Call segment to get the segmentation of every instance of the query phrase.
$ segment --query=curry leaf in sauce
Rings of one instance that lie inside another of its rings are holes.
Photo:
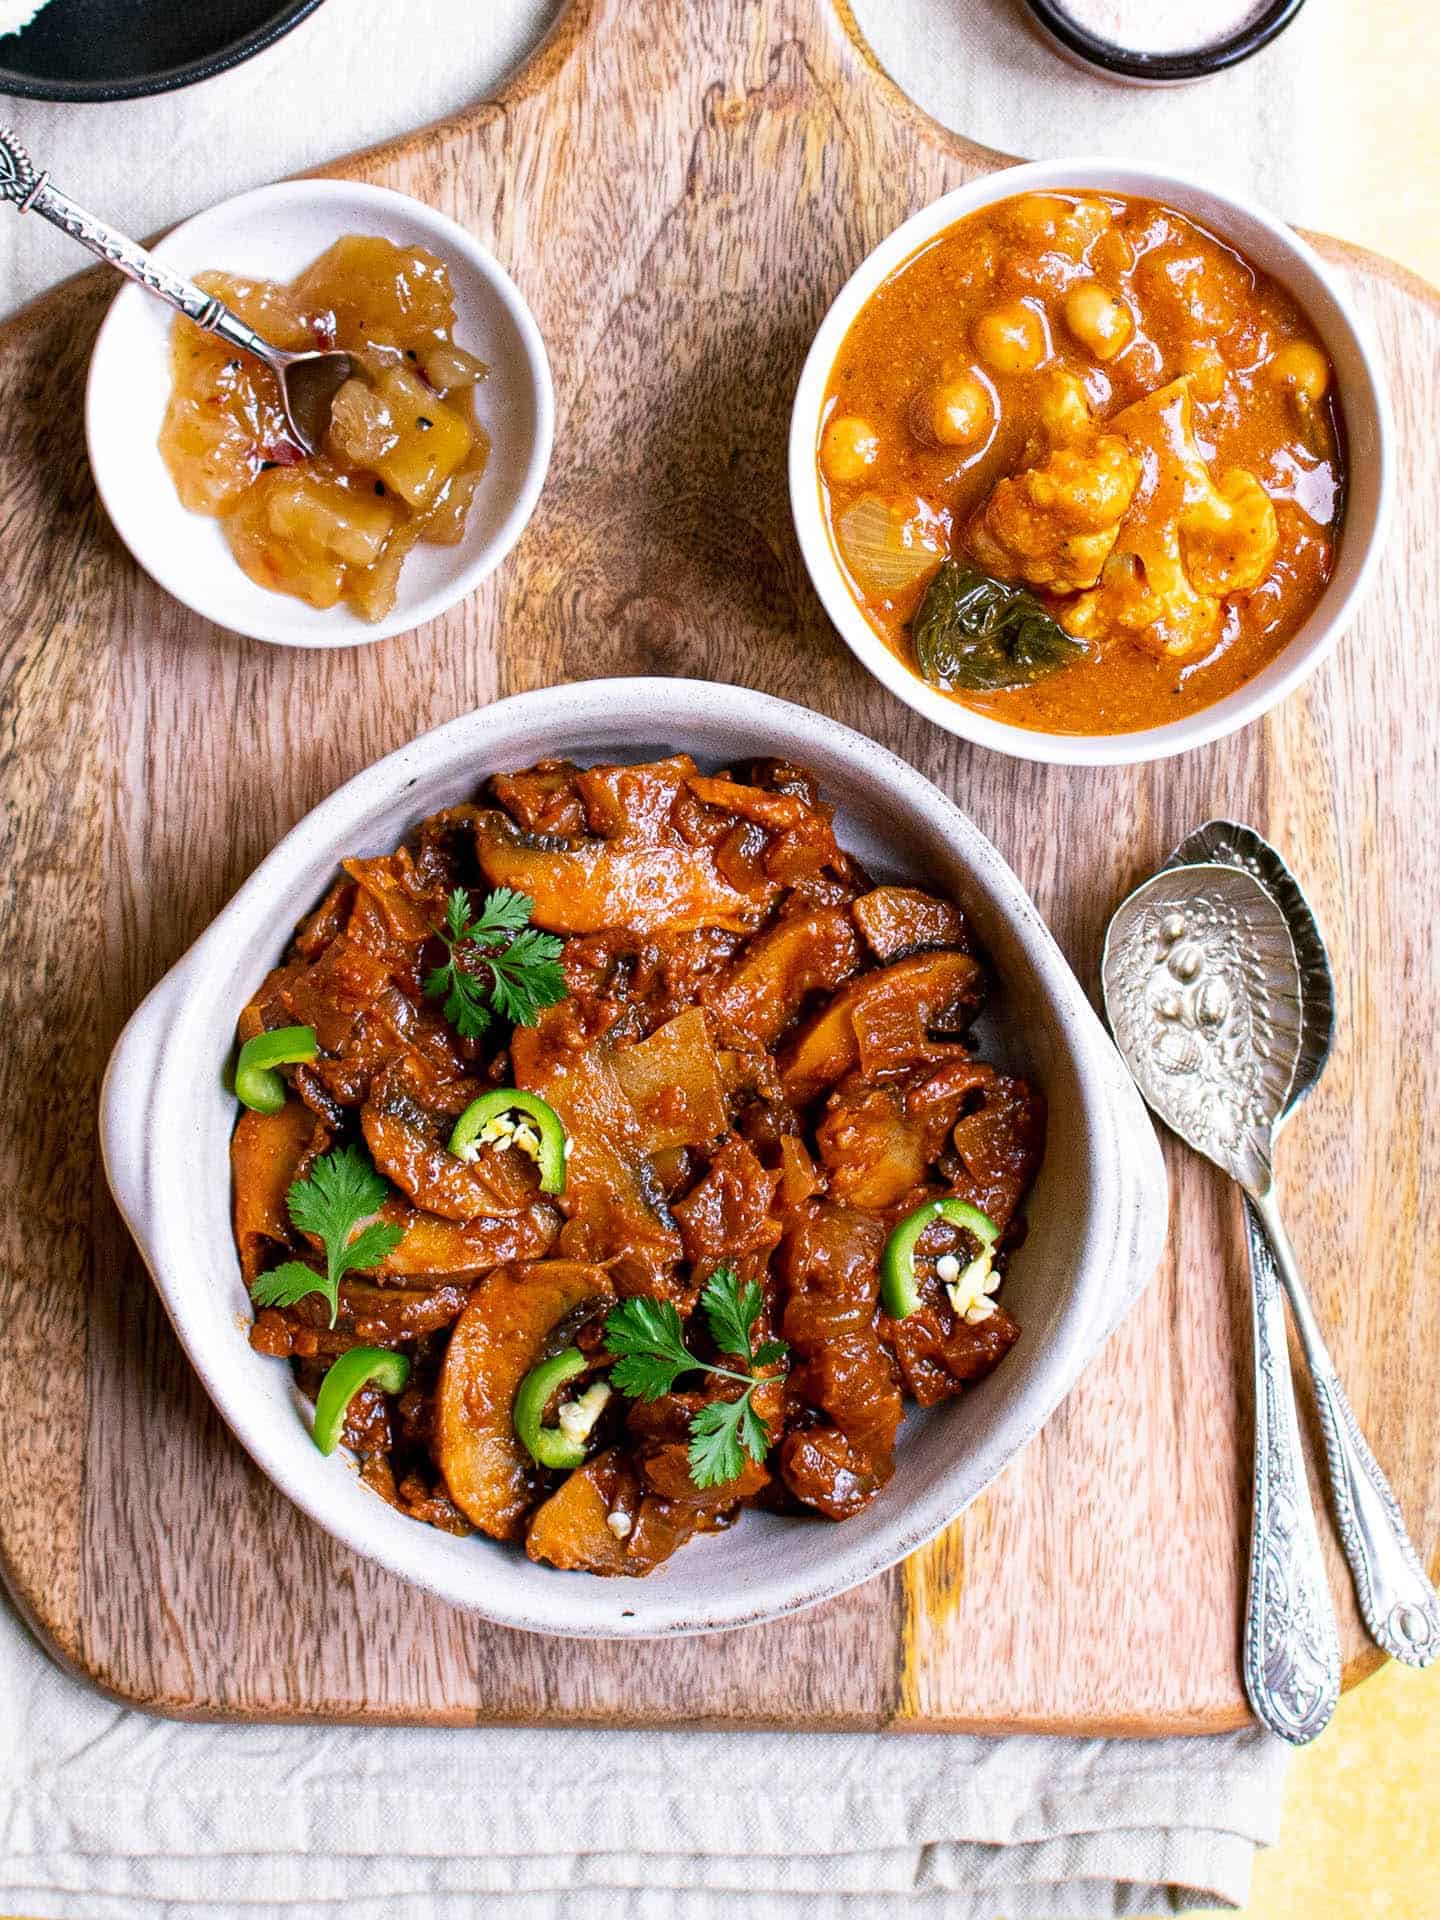
[[[927,681],[945,690],[990,691],[1030,685],[1086,657],[1087,648],[1061,628],[1033,593],[947,558],[933,579],[912,622],[911,633],[919,668]]]

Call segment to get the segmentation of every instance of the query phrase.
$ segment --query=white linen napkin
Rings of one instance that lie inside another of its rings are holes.
[[[1237,1906],[1247,1898],[1254,1848],[1276,1838],[1287,1749],[1262,1733],[1148,1742],[930,1736],[387,1730],[172,1725],[113,1705],[56,1670],[0,1601],[0,1913],[51,1920],[286,1920],[343,1906],[346,1920],[444,1920],[481,1911],[500,1920],[848,1920],[892,1912],[959,1920],[1074,1920]],[[331,0],[271,51],[201,88],[148,101],[78,109],[16,101],[8,117],[62,186],[145,233],[230,193],[403,131],[488,91],[549,24],[558,0]],[[1152,93],[1113,86],[1066,68],[1024,27],[1016,0],[853,0],[862,25],[892,75],[939,118],[992,146],[1038,157],[1072,150],[1166,159],[1249,189],[1292,218],[1306,219],[1317,133],[1307,117],[1318,7],[1255,62],[1198,89]],[[72,248],[37,222],[0,224],[0,304],[12,308],[77,267]]]
[[[290,1920],[343,1907],[346,1920],[450,1920],[480,1912],[501,1920],[803,1920],[898,1913],[975,1920],[1137,1915],[1234,1906],[1246,1899],[1254,1847],[1275,1839],[1284,1763],[1282,1743],[1258,1734],[1145,1742],[909,1735],[366,1729],[169,1724],[117,1706],[58,1671],[0,1602],[0,1912],[49,1920]]]
[[[1316,223],[1319,142],[1324,135],[1317,77],[1328,8],[1312,3],[1268,49],[1226,73],[1194,85],[1162,88],[1131,87],[1063,61],[1035,32],[1021,0],[851,0],[854,12],[879,61],[912,97],[944,124],[1002,152],[1036,160],[1076,154],[1166,164],[1260,199],[1283,217],[1297,224]]]

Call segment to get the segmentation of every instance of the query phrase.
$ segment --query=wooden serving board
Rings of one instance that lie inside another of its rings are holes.
[[[1358,1412],[1432,1563],[1440,1543],[1440,1362],[1434,999],[1440,919],[1440,449],[1440,297],[1381,261],[1327,244],[1378,331],[1393,378],[1400,446],[1398,514],[1380,587],[1332,663],[1261,725],[1181,761],[1079,772],[992,756],[940,735],[882,692],[832,635],[807,581],[788,518],[784,452],[793,384],[820,313],[862,255],[912,209],[1003,161],[931,124],[882,77],[829,0],[576,0],[547,44],[497,101],[336,170],[431,200],[481,235],[518,276],[548,339],[558,391],[556,458],[537,516],[513,557],[473,600],[430,628],[376,647],[326,654],[270,649],[204,625],[139,574],[97,509],[78,425],[87,352],[113,283],[95,274],[68,284],[0,330],[0,735],[5,863],[0,1128],[0,1550],[13,1595],[57,1656],[113,1694],[174,1714],[456,1722],[597,1722],[1149,1732],[1221,1729],[1244,1719],[1238,1656],[1252,1438],[1244,1254],[1235,1195],[1174,1148],[1171,1254],[1157,1282],[1048,1428],[983,1501],[901,1568],[801,1618],[727,1637],[613,1648],[504,1632],[428,1599],[337,1546],[292,1510],[231,1441],[192,1375],[105,1192],[94,1141],[97,1081],[123,1019],[280,835],[338,782],[421,730],[503,693],[602,674],[687,673],[762,687],[874,733],[954,794],[1015,865],[1089,986],[1108,912],[1189,828],[1218,812],[1253,822],[1287,852],[1331,940],[1342,1016],[1334,1061],[1281,1155],[1292,1230]],[[1332,1552],[1349,1681],[1375,1664]]]

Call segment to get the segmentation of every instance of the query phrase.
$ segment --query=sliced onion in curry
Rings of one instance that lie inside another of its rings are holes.
[[[919,499],[888,501],[867,492],[846,509],[837,522],[837,540],[846,565],[865,590],[892,599],[916,587],[936,572],[948,547],[943,524],[936,513]]]

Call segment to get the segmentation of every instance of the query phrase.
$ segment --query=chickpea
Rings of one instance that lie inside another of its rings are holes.
[[[1024,244],[1058,252],[1072,261],[1081,260],[1087,248],[1110,226],[1110,211],[1101,201],[1046,194],[1028,194],[1017,198],[1002,209],[1002,219],[1014,236]]]
[[[941,446],[964,447],[975,444],[988,432],[993,416],[993,402],[986,384],[974,372],[946,370],[936,384],[917,393],[912,404],[911,419],[918,436]]]
[[[1050,346],[1044,311],[1028,301],[1014,301],[996,307],[981,315],[974,323],[973,340],[980,357],[993,372],[1011,374],[1032,370],[1048,357]]]
[[[1319,348],[1305,341],[1295,340],[1283,345],[1271,358],[1267,370],[1270,377],[1291,392],[1302,403],[1313,406],[1323,398],[1329,386],[1330,370],[1326,356]]]
[[[1098,238],[1090,255],[1091,262],[1095,270],[1118,276],[1128,275],[1136,265],[1135,250],[1125,232],[1117,227],[1111,227]]]
[[[1128,343],[1133,331],[1133,321],[1128,309],[1099,284],[1093,281],[1078,284],[1065,296],[1063,311],[1066,324],[1073,335],[1101,362],[1110,360]]]
[[[1180,371],[1190,377],[1192,393],[1197,400],[1204,402],[1218,401],[1223,395],[1228,372],[1225,360],[1216,348],[1207,345],[1191,344],[1182,350],[1179,359]]]
[[[1039,421],[1052,446],[1056,448],[1077,445],[1089,437],[1095,425],[1095,414],[1084,383],[1073,371],[1057,366],[1046,370],[1039,377]]]
[[[836,483],[848,483],[861,480],[877,460],[879,453],[879,437],[871,423],[859,416],[843,415],[831,419],[822,438],[821,461],[827,478]]]
[[[1058,195],[1032,193],[1016,197],[1003,210],[1012,231],[1018,236],[1035,241],[1046,242],[1053,240],[1070,214],[1070,204]]]

